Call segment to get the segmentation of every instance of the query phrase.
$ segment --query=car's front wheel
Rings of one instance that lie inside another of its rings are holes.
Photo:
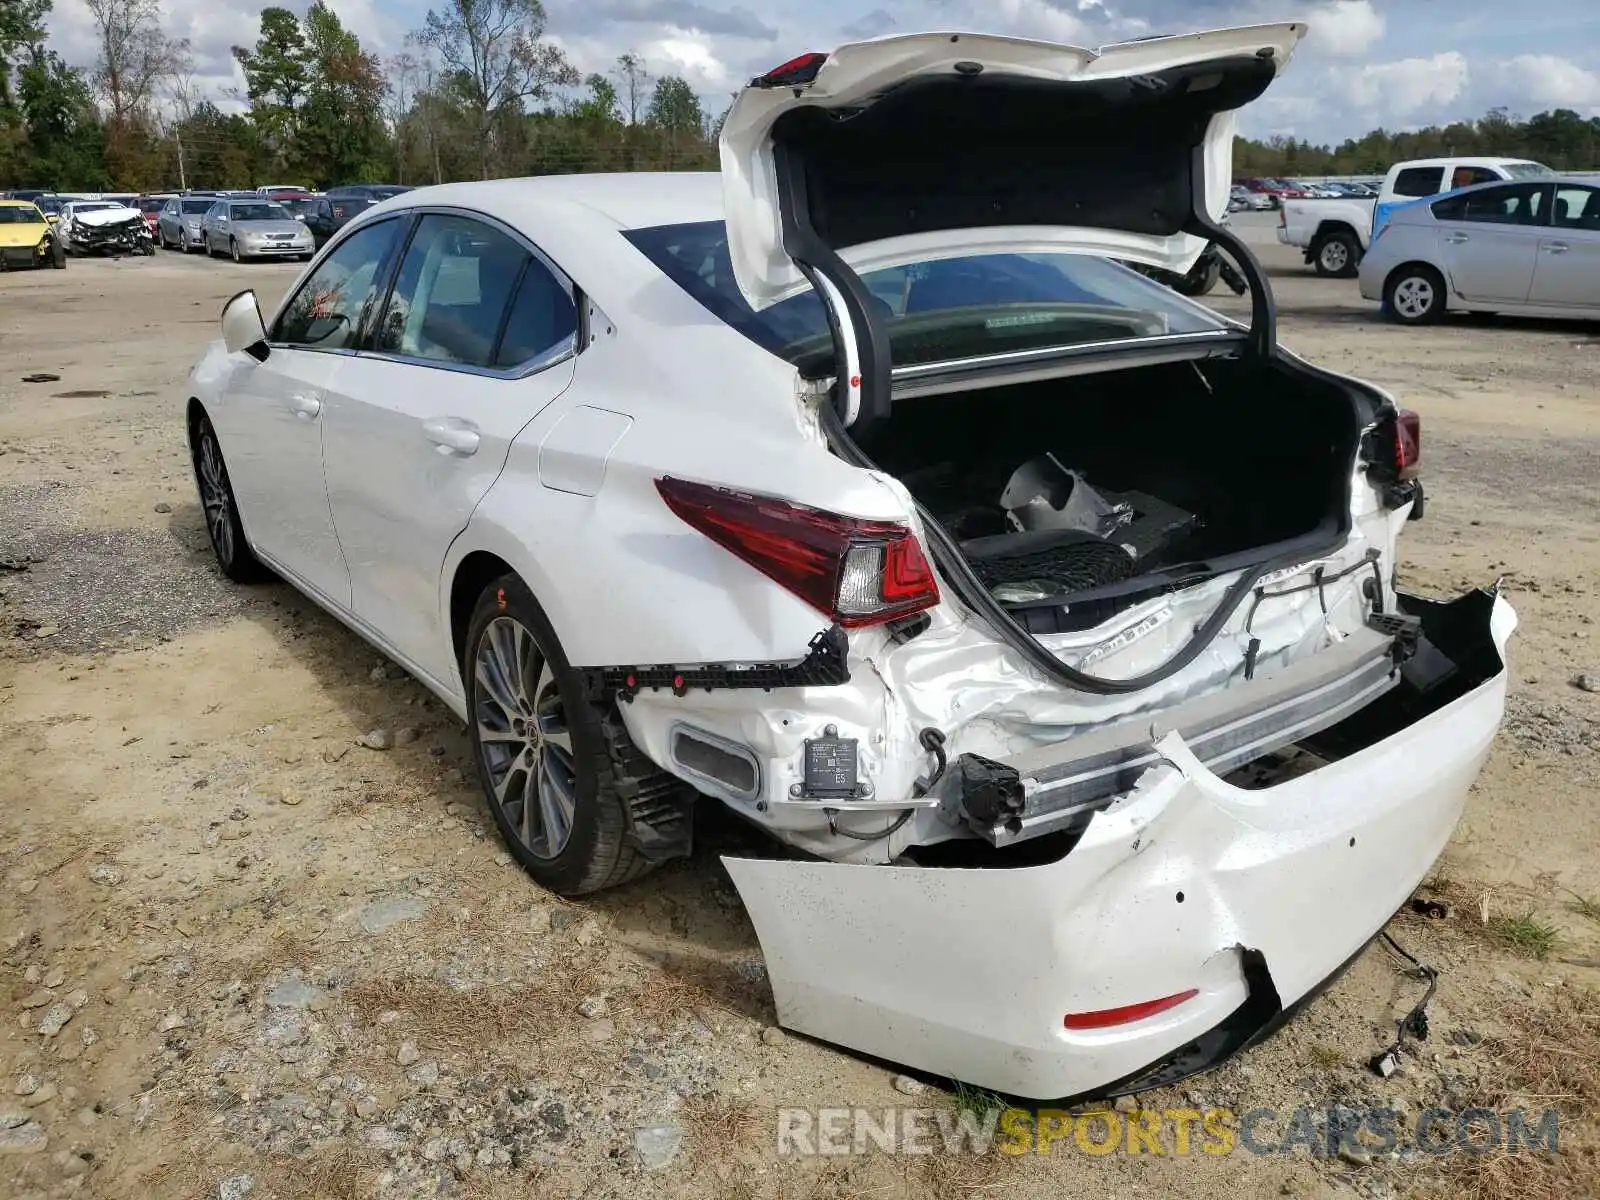
[[[197,487],[214,553],[222,573],[234,582],[249,583],[270,578],[270,572],[255,556],[245,538],[235,497],[217,436],[209,420],[203,414],[197,420],[192,437],[192,451]]]
[[[1408,264],[1392,272],[1385,285],[1384,312],[1401,323],[1418,325],[1437,322],[1443,316],[1446,306],[1445,284],[1441,275],[1433,268],[1425,264]]]
[[[240,247],[236,239],[230,238],[229,246],[232,259],[236,263],[242,262]]]
[[[644,873],[652,865],[630,840],[626,802],[621,794],[618,764],[629,756],[613,753],[618,727],[607,728],[602,709],[588,699],[581,676],[570,665],[542,609],[517,575],[505,575],[489,584],[480,595],[469,623],[463,656],[470,734],[481,784],[496,825],[513,856],[541,886],[562,895],[579,895],[623,883]]]

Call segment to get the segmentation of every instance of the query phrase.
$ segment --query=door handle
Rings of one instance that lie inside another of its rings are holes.
[[[1460,244],[1469,241],[1469,235],[1462,233],[1451,233],[1446,235],[1445,241],[1450,244]]]
[[[310,420],[316,418],[320,413],[322,402],[317,396],[300,394],[290,397],[289,406],[296,416],[303,420]]]
[[[1562,242],[1549,242],[1544,247],[1547,252],[1553,255],[1567,253],[1570,248],[1569,244]]]
[[[436,445],[442,453],[470,456],[478,449],[480,438],[477,431],[457,418],[436,418],[423,423],[422,429],[425,437]]]

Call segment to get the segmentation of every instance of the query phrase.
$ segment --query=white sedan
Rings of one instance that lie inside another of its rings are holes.
[[[542,177],[422,188],[373,207],[343,228],[273,314],[236,296],[188,388],[187,431],[218,562],[237,581],[276,572],[407,668],[468,724],[487,804],[515,857],[542,885],[569,895],[621,883],[690,848],[693,804],[708,796],[803,854],[725,861],[760,935],[781,1021],[794,1029],[975,1084],[1033,1097],[1134,1090],[1211,1065],[1272,1025],[1372,940],[1443,849],[1502,717],[1512,611],[1491,589],[1436,603],[1394,590],[1395,537],[1421,510],[1418,420],[1373,386],[1305,364],[1276,345],[1270,289],[1252,255],[1218,220],[1229,196],[1230,112],[1264,92],[1304,32],[1285,24],[1088,50],[987,36],[900,36],[789,62],[741,92],[722,134],[723,174]],[[1236,325],[1111,260],[1184,272],[1214,237],[1251,276],[1253,319]]]

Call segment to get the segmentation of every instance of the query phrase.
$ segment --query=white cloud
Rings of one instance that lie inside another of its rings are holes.
[[[698,92],[725,92],[736,86],[735,76],[713,50],[713,38],[693,31],[681,31],[672,35],[642,44],[639,50],[655,75],[670,74],[681,76]]]
[[[1309,28],[1307,45],[1335,57],[1359,57],[1383,37],[1386,22],[1369,0],[1335,0],[1312,10],[1307,21]]]
[[[1468,85],[1469,71],[1466,57],[1457,51],[1444,51],[1427,58],[1410,58],[1363,67],[1357,73],[1330,72],[1325,86],[1330,96],[1344,90],[1355,106],[1371,114],[1375,120],[1397,123],[1423,111],[1448,105],[1462,97]]]
[[[1496,64],[1488,73],[1497,92],[1517,99],[1518,106],[1533,111],[1562,107],[1593,114],[1600,113],[1600,76],[1563,57],[1545,54],[1524,54]]]

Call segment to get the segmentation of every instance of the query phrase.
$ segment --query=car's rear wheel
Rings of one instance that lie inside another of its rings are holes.
[[[256,582],[269,578],[272,574],[255,556],[245,538],[231,482],[214,428],[206,417],[200,416],[196,424],[193,436],[193,459],[198,491],[213,549],[220,569],[227,578],[240,583]]]
[[[1313,249],[1313,264],[1317,274],[1326,277],[1349,278],[1357,273],[1360,255],[1359,246],[1353,234],[1343,230],[1330,233],[1321,238]]]
[[[618,754],[614,753],[619,722],[608,729],[602,710],[588,699],[580,674],[573,670],[541,608],[517,575],[505,575],[490,583],[480,595],[470,620],[463,656],[470,734],[482,788],[498,829],[514,857],[541,886],[563,895],[578,895],[623,883],[644,873],[652,865],[629,840],[628,812],[619,788]]]
[[[1425,264],[1407,264],[1391,273],[1385,285],[1384,311],[1394,319],[1406,324],[1426,324],[1436,322],[1442,318],[1446,305],[1445,286],[1442,276],[1433,268]]]

